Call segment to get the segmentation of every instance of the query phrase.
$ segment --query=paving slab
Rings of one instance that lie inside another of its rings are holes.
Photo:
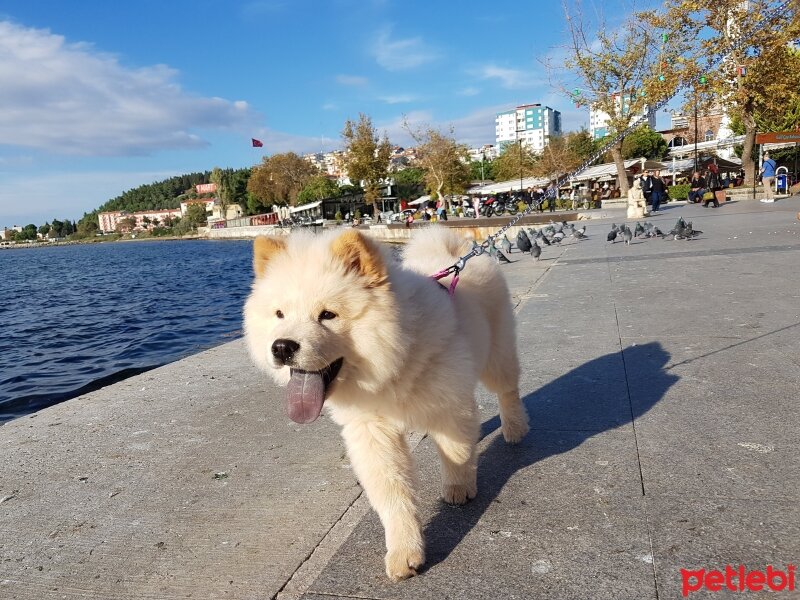
[[[306,429],[286,424],[281,397],[250,364],[241,340],[208,351],[0,426],[1,477],[0,482],[0,597],[17,599],[68,598],[266,598],[273,597],[360,493],[341,446],[337,429],[326,417]]]
[[[682,570],[719,570],[724,573],[727,564],[737,571],[741,564],[749,570],[765,570],[768,564],[785,572],[789,564],[797,566],[800,534],[800,505],[794,501],[713,498],[709,499],[695,498],[688,500],[675,497],[648,497],[647,505],[660,598],[683,598]],[[691,593],[690,598],[798,598],[797,591],[731,591],[724,589],[720,591],[701,590]]]
[[[715,210],[672,204],[651,221],[668,231],[680,214],[706,233],[691,242],[648,240],[626,246],[604,242],[611,220],[589,221],[588,240],[545,249],[542,262],[512,252],[513,264],[503,267],[517,311],[523,394],[533,430],[519,447],[508,447],[499,435],[496,398],[479,388],[477,397],[483,422],[477,499],[460,509],[439,502],[438,458],[429,440],[423,439],[414,450],[421,472],[420,499],[428,543],[428,564],[417,578],[391,585],[383,573],[383,531],[351,474],[337,430],[326,417],[304,428],[286,422],[280,393],[252,368],[240,341],[228,344],[0,427],[3,476],[0,483],[0,598],[331,598],[681,598],[680,568],[797,564],[800,553],[797,462],[800,457],[800,421],[796,407],[800,360],[799,197],[767,205],[739,200]]]

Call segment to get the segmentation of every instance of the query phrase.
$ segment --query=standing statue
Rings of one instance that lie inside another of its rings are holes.
[[[642,189],[641,180],[640,176],[634,176],[633,185],[628,194],[628,200],[627,219],[637,219],[644,218],[648,213],[645,198]]]

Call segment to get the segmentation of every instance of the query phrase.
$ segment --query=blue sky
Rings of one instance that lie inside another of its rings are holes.
[[[471,145],[494,142],[494,113],[522,103],[541,102],[561,111],[566,131],[588,125],[588,111],[577,109],[550,86],[541,59],[559,57],[565,36],[561,3],[511,1],[443,3],[408,0],[258,0],[237,2],[221,0],[141,0],[137,2],[8,0],[0,4],[0,227],[61,218],[77,218],[125,190],[177,174],[220,167],[242,167],[257,164],[265,153],[318,151],[339,147],[343,121],[365,111],[394,143],[409,144],[400,126],[404,114],[414,123],[454,128],[457,139]],[[602,2],[584,4],[584,10],[603,11]],[[264,150],[250,147],[251,136],[263,140]]]

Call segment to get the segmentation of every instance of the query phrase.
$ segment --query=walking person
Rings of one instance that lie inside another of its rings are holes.
[[[555,208],[556,200],[558,196],[558,191],[555,182],[551,182],[546,191],[546,195],[548,200],[548,204],[549,212],[554,212]]]
[[[706,193],[703,197],[703,207],[708,207],[709,203],[713,203],[715,208],[719,208],[719,203],[716,194],[717,190],[721,189],[720,181],[718,173],[718,169],[715,164],[711,163],[708,168],[705,178],[706,184]]]
[[[652,208],[652,213],[656,215],[659,211],[660,205],[666,194],[666,185],[660,175],[660,171],[655,171],[655,173],[649,180],[649,184],[651,196]]]
[[[648,170],[644,172],[644,174],[641,179],[641,186],[642,192],[644,196],[645,201],[645,205],[652,203],[652,186],[653,180],[652,171]]]
[[[775,178],[777,165],[775,161],[771,159],[769,153],[765,151],[761,171],[760,170],[764,191],[764,198],[761,199],[761,202],[770,203],[774,202],[774,196],[772,186]]]

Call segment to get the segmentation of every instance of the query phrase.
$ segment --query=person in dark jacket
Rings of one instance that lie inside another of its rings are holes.
[[[666,185],[660,175],[660,171],[655,171],[654,175],[649,179],[649,184],[651,195],[652,208],[651,213],[658,213],[662,200],[664,200],[666,196]]]
[[[713,203],[715,208],[719,207],[719,203],[716,197],[716,192],[721,189],[720,177],[719,177],[717,164],[710,164],[705,176],[706,186],[706,191],[711,193],[711,198],[703,200],[703,207],[708,207],[709,203]]]
[[[706,184],[704,179],[700,172],[696,171],[693,173],[689,183],[690,189],[688,196],[689,203],[697,203],[701,202],[705,189]]]

